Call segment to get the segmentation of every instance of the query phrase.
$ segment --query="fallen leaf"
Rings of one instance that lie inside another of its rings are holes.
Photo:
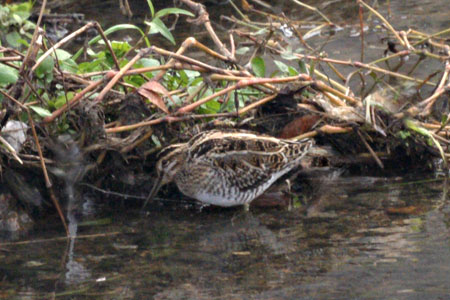
[[[280,138],[287,139],[295,137],[300,135],[311,130],[311,129],[316,123],[320,118],[320,116],[316,115],[305,115],[294,120],[287,124],[283,129],[280,135]]]
[[[243,9],[246,11],[250,11],[253,7],[245,0],[241,0],[241,4]]]
[[[169,98],[173,103],[174,101],[165,87],[158,82],[153,80],[144,84],[138,89],[138,93],[142,96],[148,99],[152,103],[166,113],[170,113],[166,106],[161,95]]]
[[[386,212],[390,214],[409,215],[417,215],[421,213],[422,213],[422,208],[417,206],[407,206],[405,207],[388,207],[386,210]]]

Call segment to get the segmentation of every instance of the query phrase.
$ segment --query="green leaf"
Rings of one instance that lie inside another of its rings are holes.
[[[185,70],[186,75],[191,79],[193,79],[201,75],[201,73],[197,71],[193,70]]]
[[[281,72],[285,74],[289,74],[289,67],[284,63],[280,61],[274,60],[275,65],[276,65]]]
[[[308,74],[311,76],[313,76],[315,71],[316,62],[315,60],[311,60],[313,61],[311,62]]]
[[[60,49],[56,49],[52,54],[52,56],[60,61],[64,61],[72,57],[72,54],[64,50]]]
[[[145,35],[145,34],[138,26],[130,24],[120,24],[111,27],[104,31],[104,33],[106,36],[114,32],[122,30],[126,30],[133,29],[138,31],[144,39],[147,47],[150,47],[150,43],[148,39]],[[88,45],[92,45],[96,43],[100,40],[102,39],[101,35],[98,35],[92,39],[88,42]],[[84,49],[85,48],[82,48],[76,52],[73,56],[72,58],[74,61],[83,53]]]
[[[102,60],[98,59],[97,59],[87,62],[80,63],[78,66],[78,73],[81,74],[95,71],[99,71],[103,69],[101,68],[102,62]]]
[[[448,116],[449,115],[443,114],[441,117],[441,125],[444,126],[447,124]]]
[[[111,46],[114,52],[118,58],[122,58],[132,47],[128,42],[120,41],[112,41],[111,44]],[[110,56],[110,52],[108,50],[105,55]],[[111,61],[113,64],[112,58],[111,56]]]
[[[174,104],[178,106],[183,104],[183,98],[182,100],[179,96],[175,95],[172,95],[172,97]],[[169,101],[168,104],[169,107],[173,106],[172,101]]]
[[[145,37],[145,33],[137,26],[130,24],[120,24],[113,26],[104,31],[104,34],[107,35],[118,31],[125,30],[133,29],[138,31],[143,37]],[[102,39],[103,38],[99,35],[89,41],[88,44],[91,45]],[[149,47],[149,42],[148,45]]]
[[[289,65],[288,70],[290,76],[295,76],[299,74],[295,68],[294,68],[290,66]]]
[[[180,77],[181,81],[184,84],[182,85],[186,85],[189,79],[187,75],[184,70],[180,70],[178,73]]]
[[[147,3],[149,7],[151,14],[152,18],[154,17],[155,13],[154,7],[151,0],[147,0]]]
[[[15,22],[17,24],[22,24],[25,20],[18,14],[14,14],[16,13],[12,14],[12,18]]]
[[[152,22],[146,22],[148,21],[144,22],[154,30],[162,35],[173,44],[175,45],[176,44],[175,40],[173,36],[169,30],[166,26],[159,18],[156,18],[151,21]]]
[[[274,70],[270,75],[269,77],[272,78],[276,76],[279,76],[277,75],[281,72],[278,70]]]
[[[203,77],[196,77],[198,78],[194,78],[190,84],[192,86],[196,86],[203,82]]]
[[[292,47],[290,46],[289,45],[283,53],[282,51],[281,57],[286,60],[297,60],[298,58],[299,57],[295,56],[292,50]]]
[[[53,57],[49,56],[47,57],[46,57],[38,67],[35,72],[36,76],[41,79],[45,77],[45,75],[50,74],[52,74],[55,62],[54,61]]]
[[[192,17],[196,16],[194,14],[186,10],[178,8],[166,8],[160,10],[154,15],[154,19],[163,17],[170,14],[182,14]]]
[[[221,104],[217,101],[215,100],[211,100],[213,101],[209,101],[205,103],[206,108],[214,112],[215,113],[219,112],[220,108],[221,108]]]
[[[21,4],[15,4],[10,6],[11,12],[17,14],[21,19],[26,20],[31,14],[32,5],[33,5],[31,1],[27,1],[29,2],[19,3]]]
[[[160,64],[159,60],[151,58],[143,58],[138,61],[142,64],[143,67],[155,67],[160,66]]]
[[[268,29],[264,28],[261,28],[261,29],[253,33],[253,35],[266,35],[268,33]]]
[[[251,62],[252,69],[254,73],[257,77],[265,77],[265,72],[266,72],[264,60],[260,57],[254,57]]]
[[[16,31],[15,31],[8,33],[6,36],[6,40],[9,45],[14,48],[18,48],[20,45],[19,41],[21,38],[20,34]]]
[[[17,42],[27,48],[29,47],[29,42],[27,40],[20,38]]]
[[[0,64],[0,85],[5,85],[9,84],[14,83],[18,80],[18,71],[10,67],[3,65]]]
[[[29,106],[32,110],[36,112],[40,117],[47,117],[53,115],[46,109],[41,107],[35,106]]]
[[[434,143],[434,144],[439,151],[443,160],[445,167],[447,167],[447,163],[445,155],[441,145],[440,144],[435,138],[430,131],[424,128],[419,126],[418,124],[413,121],[409,119],[405,119],[404,122],[405,126],[409,129],[414,131],[430,139],[429,143],[430,145]]]
[[[142,58],[137,62],[135,67],[138,68],[143,67],[147,68],[148,67],[155,67],[160,66],[160,61],[152,58]],[[152,71],[154,72],[149,72],[145,73],[145,75],[151,77],[151,78],[156,75],[158,71]]]
[[[251,49],[248,47],[241,47],[237,49],[236,52],[237,55],[242,55],[248,52]]]
[[[67,93],[67,96],[63,94],[57,97],[56,101],[54,103],[54,108],[57,109],[61,107],[67,103],[67,101],[69,101],[74,97],[75,93],[71,91]]]
[[[78,66],[75,61],[72,60],[72,59],[68,59],[63,61],[60,63],[61,70],[73,73],[76,73],[78,70]]]
[[[124,78],[123,78],[125,82],[134,86],[135,87],[139,87],[146,83],[147,81],[143,79],[143,77],[133,75],[135,76],[124,76]],[[154,76],[150,76],[148,77],[152,77]]]
[[[404,140],[405,139],[406,139],[411,136],[411,135],[409,131],[399,131],[397,134],[400,138]]]
[[[307,68],[305,62],[303,60],[299,60],[298,62],[299,68],[300,73],[304,74],[308,74],[307,72]]]
[[[234,91],[232,91],[229,98],[227,102],[222,103],[220,108],[219,112],[231,112],[236,111],[235,101],[237,98],[239,107],[242,107],[242,103],[240,95],[236,93],[235,89]]]

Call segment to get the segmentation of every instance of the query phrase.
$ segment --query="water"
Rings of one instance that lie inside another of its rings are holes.
[[[1,275],[0,297],[11,299],[148,299],[259,299],[447,299],[450,292],[450,247],[450,207],[447,195],[448,181],[440,178],[418,178],[344,177],[332,180],[312,179],[313,184],[327,184],[321,191],[313,192],[308,198],[308,205],[297,205],[292,209],[252,209],[248,214],[239,209],[195,209],[178,206],[153,210],[147,216],[140,216],[137,210],[116,209],[103,216],[90,217],[103,222],[92,225],[78,226],[78,238],[69,241],[60,237],[64,235],[56,219],[53,226],[43,225],[21,241],[0,243]]]
[[[10,240],[0,239],[0,299],[369,299],[450,299],[450,207],[447,194],[449,185],[446,179],[431,175],[417,174],[403,177],[344,176],[332,179],[312,178],[313,191],[308,192],[304,202],[296,201],[293,209],[253,208],[248,214],[236,209],[196,209],[186,205],[154,206],[146,217],[141,215],[125,201],[110,208],[99,205],[113,200],[107,198],[85,203],[84,214],[69,214],[70,230],[77,237],[67,240],[58,218],[41,220],[29,234]],[[449,26],[445,1],[392,1],[393,25],[402,28],[414,24],[431,34]],[[355,5],[349,1],[331,1],[318,8],[345,28],[328,41],[324,49],[334,58],[359,60],[359,38],[352,36],[352,28],[344,25],[357,24]],[[127,18],[119,19],[116,1],[104,1],[98,6],[86,1],[84,6],[77,3],[77,13],[82,6],[88,11],[87,19],[98,19],[101,11],[105,27],[118,23],[128,23]],[[365,61],[380,57],[385,47],[378,39],[386,34],[374,31],[365,36],[370,46]],[[205,32],[183,26],[187,30],[177,37],[178,43],[194,32],[204,43],[207,38]],[[314,14],[291,6],[291,13],[312,20],[320,19]],[[290,1],[279,1],[277,9],[285,10]],[[220,6],[220,12],[226,14],[227,6]],[[323,37],[317,37],[313,44],[323,42]],[[428,75],[432,67],[420,68]],[[382,5],[381,12],[386,15],[386,8]],[[141,8],[133,11],[143,12],[148,10]]]

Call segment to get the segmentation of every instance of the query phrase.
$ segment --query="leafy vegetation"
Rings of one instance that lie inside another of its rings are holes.
[[[67,133],[89,149],[114,149],[122,153],[130,152],[144,142],[150,148],[149,153],[170,142],[170,138],[154,130],[158,124],[178,122],[181,130],[218,117],[241,121],[246,113],[252,116],[252,123],[246,123],[247,127],[261,127],[284,133],[283,126],[292,121],[294,130],[285,137],[322,137],[322,142],[339,137],[357,136],[358,152],[368,151],[382,168],[377,152],[392,154],[391,148],[400,144],[406,148],[416,143],[436,149],[442,159],[446,157],[442,129],[449,126],[447,113],[441,113],[437,134],[417,120],[417,116],[428,117],[432,105],[445,90],[443,86],[432,96],[417,106],[413,105],[406,110],[386,108],[401,100],[401,94],[389,86],[394,96],[385,104],[371,93],[377,85],[386,84],[384,77],[391,76],[405,80],[412,87],[437,84],[377,67],[378,61],[370,64],[332,59],[300,38],[301,46],[283,45],[271,38],[293,39],[294,22],[283,18],[285,24],[276,29],[272,23],[265,26],[243,17],[243,21],[254,32],[238,31],[240,38],[247,38],[256,44],[253,48],[243,44],[232,45],[229,51],[209,26],[205,26],[218,50],[210,49],[193,38],[187,38],[175,52],[151,44],[151,36],[158,35],[173,45],[180,44],[172,34],[179,17],[199,17],[200,11],[191,5],[191,11],[173,7],[156,11],[151,0],[147,0],[149,14],[142,27],[132,24],[118,24],[104,30],[95,22],[90,22],[54,46],[44,35],[33,35],[36,25],[27,20],[31,14],[32,2],[0,6],[0,30],[4,33],[1,40],[2,46],[0,69],[0,98],[3,108],[9,110],[5,117],[30,123],[35,120],[42,127],[45,134],[52,137]],[[76,51],[65,49],[63,44],[77,36],[85,36],[91,27],[98,32]],[[141,39],[133,42],[109,39],[110,35],[119,31],[135,31]],[[214,63],[199,61],[184,53],[191,46],[204,52],[206,61],[213,59]],[[408,48],[409,54],[441,61],[446,57]],[[360,94],[350,89],[350,82],[357,77],[361,78],[362,86]],[[310,113],[315,123],[302,126]],[[334,77],[323,73],[324,66],[335,73]],[[354,70],[344,77],[341,66]],[[286,83],[299,84],[299,87],[279,87]],[[287,116],[300,116],[297,120],[286,120]],[[333,24],[325,23],[315,28],[329,27]],[[112,139],[101,140],[107,135],[116,139],[113,144]],[[268,61],[265,54],[276,54]],[[396,57],[392,55],[381,59],[385,61]],[[385,23],[395,37],[396,31]],[[425,40],[425,35],[411,38]],[[422,107],[427,107],[426,112],[419,112]],[[358,135],[351,135],[356,127]],[[303,35],[314,34],[314,29]],[[188,7],[190,1],[181,1]],[[262,120],[255,121],[257,113]],[[35,144],[39,137],[36,133]]]

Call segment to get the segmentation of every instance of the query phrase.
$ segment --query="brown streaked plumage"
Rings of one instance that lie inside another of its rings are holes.
[[[174,181],[182,193],[203,203],[227,207],[248,204],[266,190],[280,177],[299,165],[301,160],[309,150],[314,142],[310,140],[294,141],[279,139],[273,137],[261,135],[246,131],[231,130],[227,131],[217,130],[212,130],[197,134],[186,143],[172,145],[162,150],[156,166],[158,177],[144,205],[157,194],[161,186],[170,182]]]

